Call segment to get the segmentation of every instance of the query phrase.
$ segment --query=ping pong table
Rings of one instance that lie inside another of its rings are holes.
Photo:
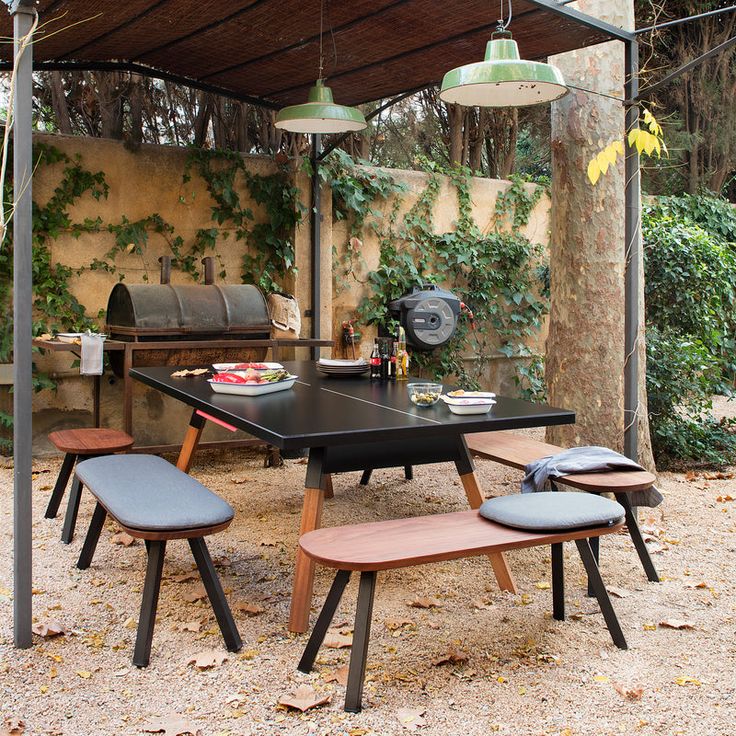
[[[188,471],[206,421],[210,420],[245,431],[283,450],[307,449],[309,454],[299,535],[320,527],[324,495],[331,495],[331,473],[445,462],[454,462],[470,506],[477,509],[484,499],[475,475],[473,461],[463,436],[469,433],[547,426],[575,422],[574,412],[501,396],[490,413],[481,415],[454,415],[442,401],[431,407],[417,407],[410,402],[405,382],[374,382],[365,377],[334,378],[321,375],[312,361],[283,362],[285,368],[299,377],[293,389],[255,397],[248,397],[214,393],[204,377],[172,378],[172,367],[135,368],[130,371],[131,377],[192,407],[193,411],[177,464],[180,469]],[[289,627],[294,633],[307,631],[313,589],[314,563],[298,550],[295,565]],[[502,589],[515,591],[514,579],[501,553],[490,556],[494,573]]]

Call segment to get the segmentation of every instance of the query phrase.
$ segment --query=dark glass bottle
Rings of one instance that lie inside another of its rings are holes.
[[[370,365],[370,380],[380,380],[381,376],[381,359],[378,342],[378,338],[374,342],[373,350],[371,354],[369,363]]]
[[[387,381],[389,377],[390,354],[389,356],[387,341],[384,339],[380,341],[380,379],[383,381]]]
[[[398,362],[397,341],[391,340],[392,345],[389,363],[389,380],[394,381],[397,379]]]

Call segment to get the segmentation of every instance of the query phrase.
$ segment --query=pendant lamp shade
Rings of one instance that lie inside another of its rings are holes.
[[[517,44],[508,32],[503,32],[504,38],[492,38],[487,44],[485,60],[453,69],[445,74],[439,96],[443,101],[467,106],[498,107],[508,107],[527,106],[551,102],[564,96],[569,91],[560,70],[551,64],[521,60]]]
[[[292,132],[312,134],[317,133],[321,134],[359,131],[368,127],[364,116],[357,108],[336,104],[333,99],[332,90],[324,84],[324,80],[319,79],[310,90],[307,102],[286,107],[280,110],[276,117],[275,127]]]

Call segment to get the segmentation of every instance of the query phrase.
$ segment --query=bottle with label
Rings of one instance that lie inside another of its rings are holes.
[[[380,355],[378,339],[376,338],[374,342],[374,346],[369,360],[370,370],[370,380],[380,380],[381,376],[381,357]]]
[[[398,359],[397,340],[391,340],[392,345],[389,363],[389,380],[394,381],[397,379],[398,363]]]
[[[396,376],[397,380],[407,380],[408,376],[409,355],[407,351],[405,331],[403,327],[398,327],[397,344],[397,361]]]
[[[380,379],[383,381],[389,381],[389,374],[390,356],[388,348],[387,340],[381,339],[379,343],[380,347]]]

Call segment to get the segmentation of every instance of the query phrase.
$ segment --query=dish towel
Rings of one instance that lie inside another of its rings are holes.
[[[81,351],[80,374],[85,375],[102,375],[103,371],[103,346],[104,338],[97,334],[87,333],[81,335]]]
[[[525,466],[526,474],[521,484],[521,493],[527,493],[546,490],[549,480],[577,473],[603,472],[610,470],[645,470],[634,461],[608,448],[597,446],[584,446],[571,448],[555,455],[543,457]],[[655,507],[663,501],[663,496],[653,485],[650,489],[631,493],[629,497],[632,506],[642,506]]]

